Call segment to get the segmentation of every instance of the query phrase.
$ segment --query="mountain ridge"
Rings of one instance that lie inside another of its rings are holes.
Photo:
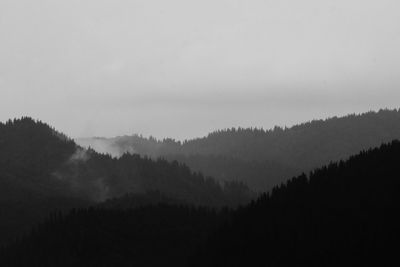
[[[288,128],[275,127],[269,130],[254,128],[234,128],[213,132],[204,137],[182,142],[169,138],[158,140],[152,137],[146,138],[140,135],[126,136],[112,138],[82,139],[76,141],[83,146],[91,147],[102,152],[118,156],[125,152],[146,155],[153,158],[165,158],[171,161],[177,160],[186,164],[194,170],[213,176],[221,181],[228,180],[234,180],[246,183],[254,190],[258,191],[269,190],[274,186],[301,172],[308,172],[317,167],[335,161],[343,159],[362,150],[377,146],[383,143],[400,138],[400,109],[382,109],[377,112],[372,111],[364,113],[311,121]],[[242,166],[239,172],[237,166]]]
[[[227,183],[222,185],[210,177],[194,172],[185,165],[177,162],[170,162],[161,159],[155,160],[137,155],[124,154],[121,158],[116,159],[76,145],[74,141],[41,121],[35,121],[27,116],[20,119],[10,120],[5,123],[0,123],[0,204],[1,208],[0,213],[3,218],[0,223],[0,243],[13,238],[23,232],[27,232],[33,224],[40,222],[51,210],[58,209],[66,211],[71,208],[83,207],[127,194],[145,194],[152,191],[159,191],[163,196],[196,205],[208,205],[213,207],[234,206],[248,202],[254,194],[242,183]]]
[[[17,263],[23,266],[37,263],[46,266],[112,266],[130,266],[135,263],[144,266],[165,266],[166,261],[175,266],[279,266],[390,266],[396,265],[400,233],[397,212],[399,205],[400,141],[396,140],[379,147],[360,152],[343,161],[336,162],[316,169],[308,175],[300,174],[236,211],[228,210],[217,211],[204,208],[185,207],[174,205],[156,205],[132,210],[123,205],[78,210],[65,215],[54,215],[27,237],[0,251],[0,261],[10,265]]]

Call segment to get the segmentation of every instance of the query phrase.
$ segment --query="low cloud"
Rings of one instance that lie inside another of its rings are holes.
[[[137,153],[133,146],[126,146],[122,147],[114,142],[114,139],[98,138],[78,138],[80,139],[75,139],[75,142],[79,145],[87,149],[91,148],[92,149],[99,153],[109,155],[115,158],[117,158],[121,157],[121,156],[126,153],[133,154]]]
[[[77,148],[74,154],[72,154],[68,161],[70,163],[76,163],[85,162],[89,160],[90,158],[90,156],[87,149],[82,148],[78,147],[80,148]]]

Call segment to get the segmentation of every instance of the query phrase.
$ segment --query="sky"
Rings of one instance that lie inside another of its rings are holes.
[[[400,2],[393,0],[241,0],[139,0],[0,0],[0,121],[22,116],[30,116],[48,123],[72,137],[103,136],[107,137],[137,133],[163,138],[170,137],[182,140],[204,135],[213,130],[234,127],[257,127],[290,126],[304,121],[386,108],[400,108]]]

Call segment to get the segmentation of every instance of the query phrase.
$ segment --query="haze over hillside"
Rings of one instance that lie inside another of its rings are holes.
[[[205,208],[198,208],[169,205],[159,205],[126,210],[126,198],[118,199],[103,207],[75,210],[66,215],[54,214],[30,235],[0,251],[0,264],[21,266],[131,266],[136,264],[142,266],[165,266],[166,262],[174,266],[256,266],[260,264],[267,266],[364,266],[372,264],[376,266],[397,266],[400,233],[398,225],[400,221],[397,212],[399,208],[400,172],[400,142],[396,141],[359,154],[347,160],[321,167],[308,176],[301,174],[237,211],[225,210],[217,211]]]
[[[108,153],[119,158],[124,153],[135,153],[149,156],[153,158],[163,157],[169,160],[177,160],[186,164],[194,170],[213,176],[222,181],[227,180],[238,180],[246,183],[255,190],[267,190],[302,171],[308,172],[312,169],[330,162],[346,158],[360,151],[400,138],[400,110],[386,110],[373,111],[356,115],[352,114],[342,117],[334,117],[323,120],[316,120],[296,125],[290,128],[282,128],[278,127],[268,130],[253,128],[234,128],[222,130],[211,133],[204,137],[180,142],[170,138],[159,140],[151,137],[145,138],[139,135],[117,137],[113,138],[93,138],[75,139],[82,146],[90,147],[102,153]]]
[[[2,220],[0,220],[0,243],[29,231],[30,227],[45,218],[50,211],[57,210],[61,211],[96,204],[111,198],[120,197],[126,194],[130,194],[140,200],[135,206],[160,202],[167,200],[172,202],[193,205],[207,205],[211,207],[234,206],[248,202],[253,195],[244,184],[236,183],[219,183],[210,177],[206,177],[199,173],[194,173],[186,166],[177,162],[168,162],[164,160],[154,160],[136,155],[125,155],[118,159],[76,146],[74,141],[42,122],[25,117],[20,119],[9,120],[5,123],[0,123],[0,203]]]
[[[264,266],[275,267],[400,266],[400,222],[398,214],[400,207],[400,0],[200,0],[0,0],[0,267],[153,267]]]

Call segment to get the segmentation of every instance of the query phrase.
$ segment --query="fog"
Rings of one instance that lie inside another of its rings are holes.
[[[113,136],[133,133],[182,139],[203,135],[212,130],[235,126],[252,126],[269,128],[275,125],[288,126],[306,120],[388,107],[398,107],[400,76],[400,31],[399,2],[386,0],[378,1],[345,0],[329,1],[312,0],[252,1],[214,0],[194,1],[173,0],[169,1],[153,0],[140,1],[70,0],[0,0],[0,120],[27,115],[46,121],[72,137],[95,136]]]

